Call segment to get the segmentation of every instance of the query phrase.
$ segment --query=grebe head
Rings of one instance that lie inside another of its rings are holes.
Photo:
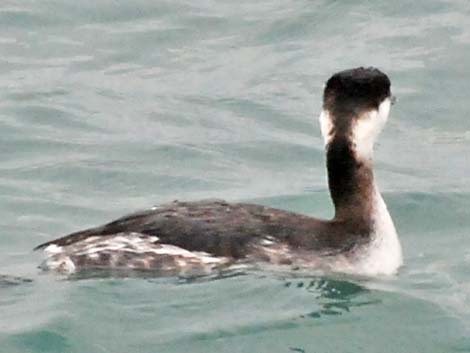
[[[324,90],[323,103],[323,110],[320,116],[321,131],[327,146],[335,141],[348,142],[355,152],[357,158],[364,159],[370,159],[372,155],[373,145],[378,135],[387,121],[391,105],[394,99],[391,94],[390,87],[390,81],[386,74],[375,68],[366,68],[360,67],[339,72],[333,75],[327,82]]]

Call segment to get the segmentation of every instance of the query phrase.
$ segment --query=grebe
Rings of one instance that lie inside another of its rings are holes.
[[[360,67],[336,73],[327,81],[323,96],[323,109],[320,115],[320,125],[325,144],[329,188],[335,211],[334,219],[323,220],[296,213],[249,203],[230,203],[220,200],[208,200],[193,202],[174,202],[128,215],[101,226],[77,232],[39,245],[35,249],[44,248],[47,256],[42,268],[68,273],[90,270],[149,270],[162,275],[202,274],[242,263],[266,263],[318,270],[367,275],[394,274],[402,263],[401,247],[393,222],[374,180],[372,165],[373,146],[388,117],[392,99],[389,77],[377,69]]]

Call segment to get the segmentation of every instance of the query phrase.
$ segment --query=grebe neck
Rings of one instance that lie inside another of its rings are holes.
[[[326,146],[326,157],[328,176],[328,182],[331,196],[335,209],[335,220],[340,220],[345,221],[353,219],[368,224],[371,220],[372,209],[375,196],[378,191],[375,186],[374,177],[371,159],[358,159],[353,140],[343,137],[333,137]]]

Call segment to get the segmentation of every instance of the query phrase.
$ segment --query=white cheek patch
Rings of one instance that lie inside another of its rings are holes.
[[[364,115],[358,118],[352,128],[352,140],[358,158],[365,159],[372,159],[373,147],[377,137],[383,128],[388,118],[391,102],[389,97],[380,104],[380,105],[378,110],[374,110],[364,113]]]
[[[333,128],[334,126],[330,115],[328,111],[322,110],[319,119],[321,131],[324,141],[325,145],[327,145],[331,140],[333,136]]]

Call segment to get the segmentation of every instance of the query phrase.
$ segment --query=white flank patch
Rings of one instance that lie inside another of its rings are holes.
[[[228,259],[224,257],[215,257],[210,255],[210,254],[203,252],[194,252],[191,254],[193,254],[198,257],[201,261],[202,263],[211,265],[216,264],[223,264],[228,262]]]
[[[378,110],[372,110],[359,117],[353,127],[352,134],[352,141],[355,147],[355,150],[358,158],[367,159],[371,159],[372,157],[374,144],[379,134],[387,121],[391,105],[391,100],[387,97],[380,105]]]
[[[223,263],[227,261],[227,259],[222,257],[215,257],[205,252],[192,252],[182,248],[173,245],[165,244],[160,244],[157,248],[153,250],[154,253],[162,255],[178,256],[189,259],[198,261],[202,264],[214,264]]]
[[[44,249],[47,257],[45,262],[40,266],[52,270],[63,273],[71,274],[71,273],[75,272],[75,265],[68,255],[64,253],[64,247],[59,246],[55,244],[51,244]]]
[[[228,259],[224,257],[216,257],[204,252],[192,252],[174,245],[155,243],[159,238],[155,236],[148,236],[138,233],[123,233],[110,236],[91,237],[66,246],[58,246],[53,244],[47,247],[45,251],[47,258],[43,265],[47,269],[69,274],[79,270],[73,260],[77,256],[86,256],[91,260],[98,259],[101,252],[111,254],[111,261],[109,265],[110,269],[117,267],[117,259],[121,257],[124,253],[135,254],[137,258],[143,254],[153,254],[158,257],[163,255],[174,257],[179,268],[174,269],[182,273],[189,271],[196,267],[207,268],[208,271],[215,266],[227,263]],[[135,264],[129,258],[128,268],[135,268]],[[122,261],[118,267],[122,268]]]
[[[71,274],[75,272],[76,268],[75,264],[73,262],[70,258],[70,257],[66,255],[56,254],[57,255],[49,256],[46,260],[41,266],[42,267],[47,268],[45,269],[56,271],[62,273]]]
[[[44,249],[45,252],[48,256],[56,254],[60,254],[63,250],[64,249],[60,246],[55,245],[57,244],[52,244],[48,246]]]

